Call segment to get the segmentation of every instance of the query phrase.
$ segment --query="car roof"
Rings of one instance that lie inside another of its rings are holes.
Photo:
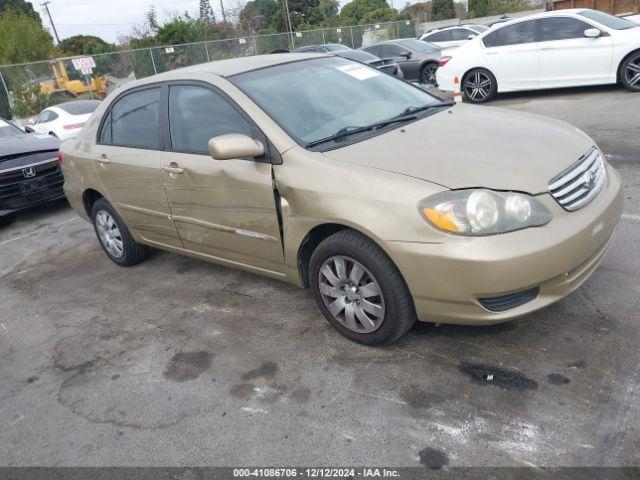
[[[154,78],[166,77],[164,76],[172,77],[177,74],[186,73],[209,73],[224,77],[277,65],[315,58],[327,55],[314,53],[295,53],[289,53],[260,55],[236,58],[195,65],[175,70],[160,74]]]
[[[480,24],[471,23],[467,24],[451,25],[448,26],[435,28],[425,31],[422,35],[433,33],[437,33],[437,32],[455,28],[467,28],[471,26],[484,26]]]

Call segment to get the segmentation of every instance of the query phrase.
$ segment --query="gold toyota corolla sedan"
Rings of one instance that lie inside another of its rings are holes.
[[[110,259],[125,267],[145,259],[151,246],[242,269],[309,288],[326,319],[345,337],[369,345],[387,344],[401,337],[416,320],[464,324],[490,324],[505,321],[542,308],[574,291],[598,266],[610,246],[622,209],[621,179],[591,138],[566,123],[538,116],[488,107],[445,103],[418,88],[368,66],[338,57],[303,54],[284,54],[226,60],[173,71],[128,84],[108,96],[75,140],[63,143],[60,156],[68,201],[80,215],[93,223],[100,244]]]

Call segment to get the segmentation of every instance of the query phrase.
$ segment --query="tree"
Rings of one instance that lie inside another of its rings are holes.
[[[262,30],[273,27],[276,14],[278,10],[278,2],[275,0],[251,0],[245,4],[239,14],[239,21],[242,31],[254,34]]]
[[[5,11],[0,19],[0,63],[16,63],[40,60],[44,59],[48,57],[53,48],[53,41],[51,36],[33,16],[27,13],[16,12],[11,10]]]
[[[340,13],[340,20],[342,25],[356,25],[367,22],[366,17],[371,21],[380,21],[377,19],[391,20],[395,19],[396,11],[392,9],[385,0],[353,0],[345,5]]]
[[[117,50],[116,45],[108,43],[98,37],[87,35],[76,35],[62,40],[58,46],[64,55],[70,56],[79,55],[89,55],[113,52]]]
[[[207,23],[215,23],[216,19],[212,8],[210,4],[209,0],[200,0],[199,11],[200,20],[201,20]]]
[[[33,8],[32,4],[24,0],[0,0],[0,18],[5,11],[12,11],[25,14],[31,17],[39,23],[42,24],[41,19],[39,15]]]
[[[455,17],[455,9],[453,0],[433,0],[432,3],[431,20],[439,20],[450,19]]]

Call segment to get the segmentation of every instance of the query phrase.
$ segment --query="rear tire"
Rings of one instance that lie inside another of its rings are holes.
[[[620,70],[620,79],[624,87],[629,90],[635,92],[640,92],[640,50],[630,55],[622,64]]]
[[[437,86],[436,76],[436,72],[439,66],[437,63],[430,62],[430,63],[425,64],[422,68],[420,72],[420,82],[424,84],[433,86]]]
[[[329,323],[344,336],[356,342],[372,346],[387,345],[399,339],[412,327],[416,320],[414,305],[408,289],[398,269],[384,251],[370,239],[353,230],[345,229],[334,234],[322,241],[316,248],[311,256],[309,270],[310,289],[318,306]]]
[[[100,198],[92,205],[91,217],[95,232],[99,242],[107,256],[115,263],[121,266],[131,266],[136,264],[148,257],[150,250],[148,246],[137,243],[133,238],[124,222],[112,206],[104,198]]]
[[[470,103],[484,103],[493,99],[497,92],[497,82],[494,75],[489,71],[483,68],[477,68],[468,72],[464,77],[462,81],[461,88],[463,100]]]

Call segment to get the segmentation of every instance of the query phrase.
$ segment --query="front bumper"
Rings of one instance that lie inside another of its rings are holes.
[[[597,197],[586,206],[574,212],[564,211],[550,195],[545,194],[538,197],[554,214],[554,219],[544,227],[532,228],[501,235],[471,238],[450,235],[443,243],[436,244],[393,242],[389,244],[389,253],[404,276],[412,295],[419,319],[425,321],[462,324],[490,324],[503,322],[539,309],[559,300],[580,286],[598,266],[613,242],[613,235],[622,213],[623,199],[620,175],[607,164],[607,184]],[[534,299],[514,308],[497,312],[483,307],[479,300],[523,291],[538,288],[540,292]]]
[[[29,179],[43,179],[42,190],[31,193],[25,195],[20,188],[20,183],[26,180],[22,173],[22,167],[18,167],[0,171],[0,217],[7,215],[52,201],[59,199],[64,198],[63,183],[63,178],[61,170],[56,159],[32,165],[35,175]]]

